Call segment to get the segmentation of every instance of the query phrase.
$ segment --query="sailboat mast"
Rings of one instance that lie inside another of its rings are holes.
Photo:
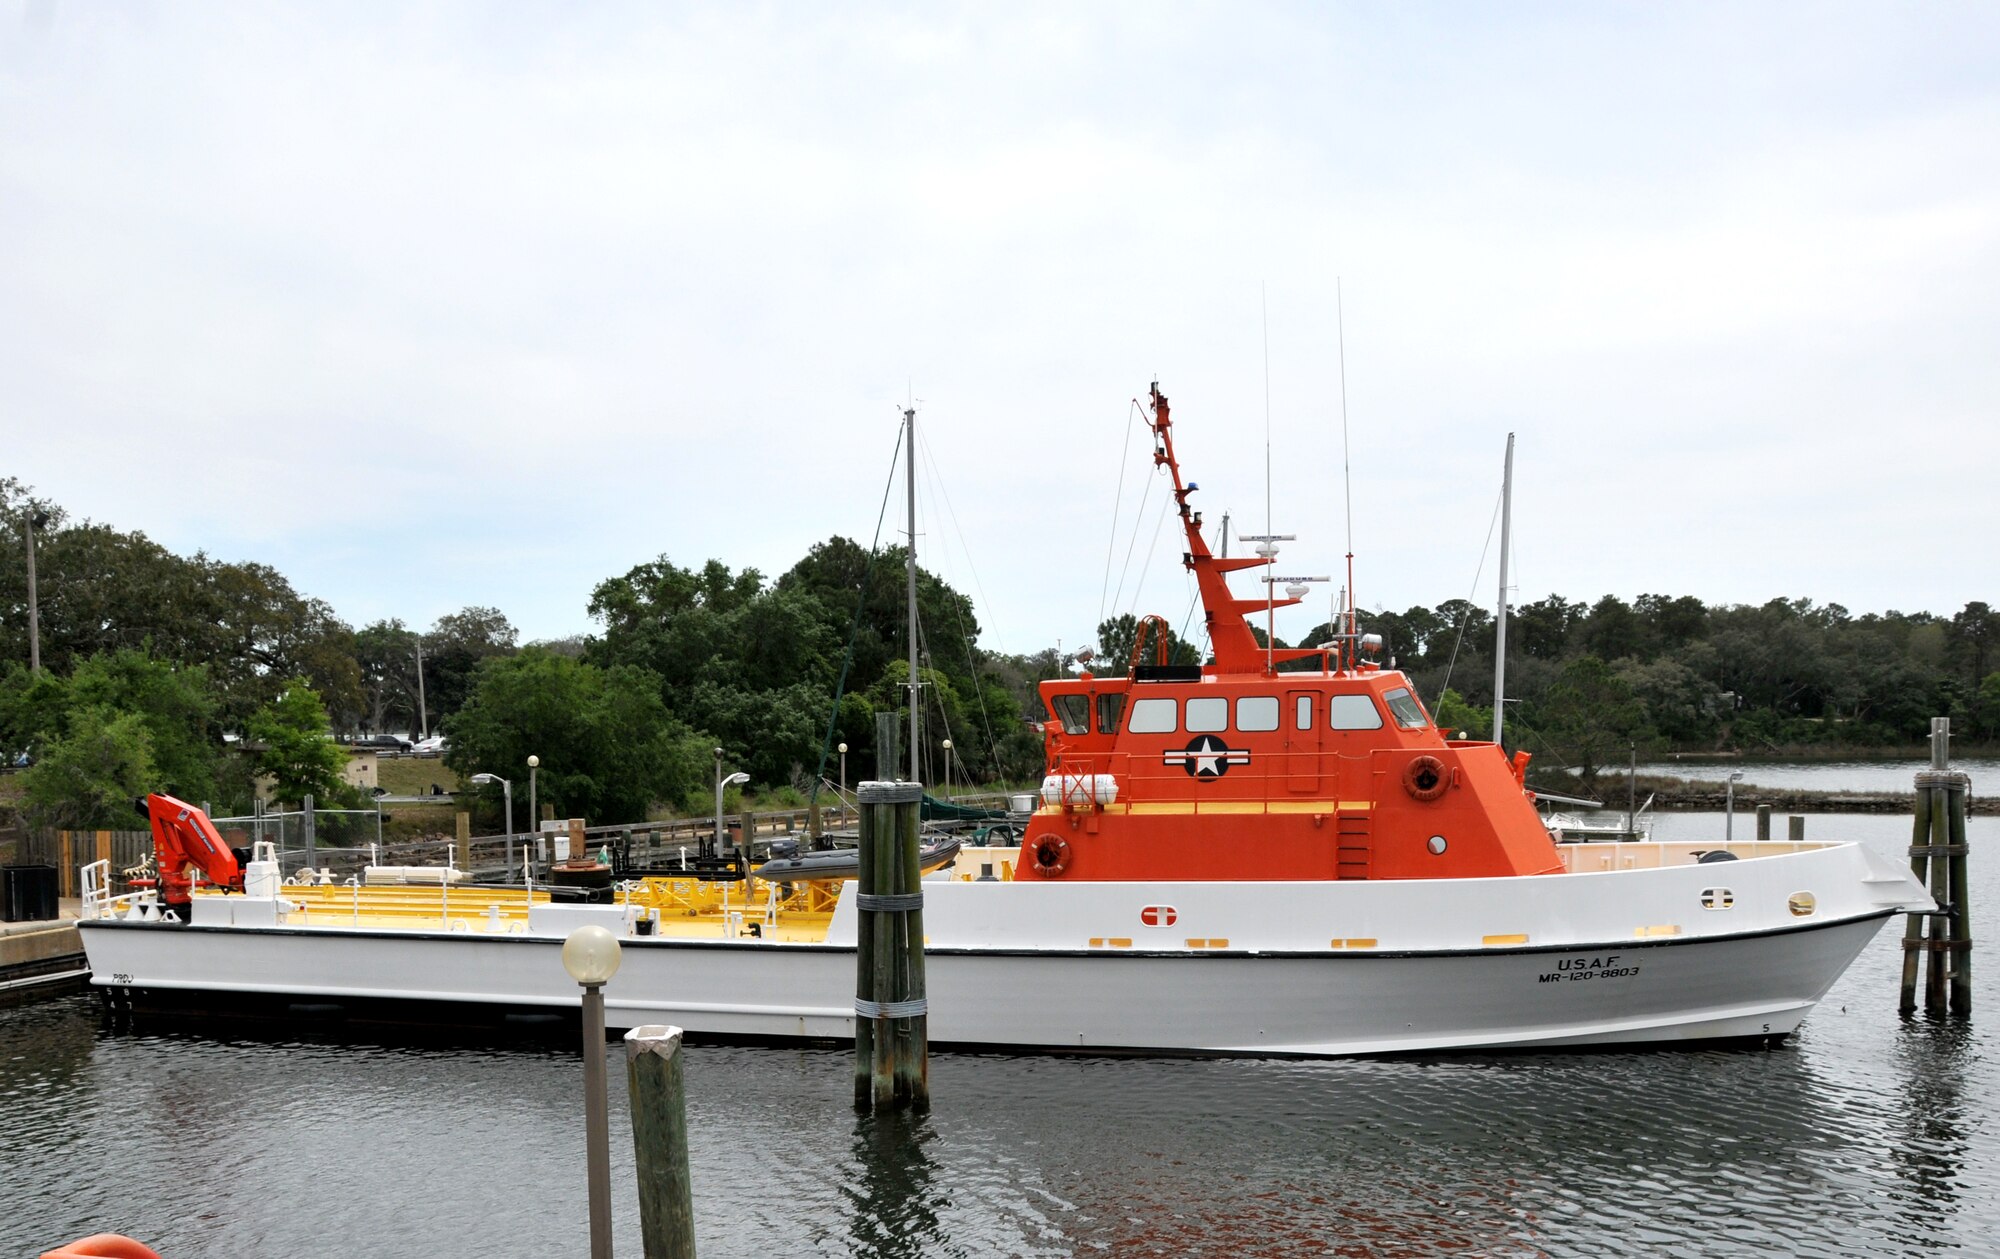
[[[1511,528],[1511,483],[1515,435],[1510,431],[1507,440],[1503,479],[1503,489],[1498,599],[1496,613],[1495,674],[1492,739],[1495,744],[1501,744],[1504,721],[1506,640],[1508,597],[1508,568]]]
[[[908,528],[907,565],[907,624],[910,703],[909,750],[909,782],[920,782],[920,690],[918,668],[918,614],[917,610],[915,412],[913,406],[905,409],[906,437],[905,449]]]

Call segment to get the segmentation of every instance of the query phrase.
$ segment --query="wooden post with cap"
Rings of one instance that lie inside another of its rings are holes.
[[[1905,931],[1905,953],[1899,1009],[1902,1014],[1913,1013],[1920,964],[1922,969],[1925,1013],[1970,1016],[1972,1000],[1972,943],[1967,862],[1966,806],[1970,776],[1949,769],[1950,719],[1932,719],[1930,767],[1916,774],[1914,820],[1910,852],[1913,874],[1927,885],[1938,909],[1921,920],[1913,915]]]
[[[691,1259],[695,1254],[690,1167],[685,1111],[685,1089],[681,1055],[682,1030],[676,1026],[648,1025],[628,1030],[625,1040],[643,1249],[646,1259]]]
[[[923,789],[920,783],[867,781],[859,785],[860,818],[855,1019],[855,1101],[857,1109],[873,1111],[928,1107],[928,1049],[919,856],[920,813]]]

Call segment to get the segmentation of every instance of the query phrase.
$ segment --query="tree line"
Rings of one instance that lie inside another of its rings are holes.
[[[830,537],[777,577],[711,560],[695,569],[663,557],[599,582],[586,606],[596,632],[527,646],[499,609],[469,606],[419,631],[394,618],[355,628],[268,566],[175,555],[140,534],[71,518],[14,480],[0,480],[0,525],[18,539],[31,512],[46,514],[38,539],[42,675],[28,673],[25,548],[0,546],[0,749],[35,762],[22,806],[35,822],[122,826],[131,794],[156,789],[245,810],[257,774],[276,782],[281,799],[348,800],[328,733],[443,730],[451,769],[523,779],[528,755],[539,757],[539,796],[559,814],[637,821],[655,807],[705,808],[718,758],[765,789],[802,792],[845,768],[849,782],[898,769],[877,743],[880,716],[905,729],[909,702],[903,552]],[[1950,715],[1967,740],[2000,740],[2000,614],[1976,602],[1955,614],[1851,614],[1839,605],[1778,598],[1760,606],[1707,604],[1691,596],[1605,597],[1586,605],[1555,595],[1511,609],[1507,742],[1588,773],[1638,748],[1780,750],[1810,745],[1905,746],[1922,741],[1932,715]],[[1052,649],[1021,656],[982,649],[972,600],[920,568],[918,698],[924,709],[926,781],[938,781],[946,736],[958,780],[1029,780],[1041,772],[1039,681],[1077,664]],[[1360,613],[1362,631],[1382,636],[1381,660],[1408,671],[1441,724],[1480,737],[1491,732],[1493,615],[1453,599],[1434,607]],[[1140,627],[1130,615],[1101,623],[1088,667],[1122,673]],[[1199,661],[1200,645],[1169,633],[1169,659]],[[486,823],[498,820],[500,791],[485,788]],[[1325,643],[1335,630],[1321,624],[1302,643]]]
[[[1507,742],[1586,773],[1637,750],[1783,752],[1801,749],[1910,747],[1927,739],[1931,717],[1948,716],[1962,744],[2000,742],[2000,615],[1984,602],[1970,602],[1952,616],[1894,611],[1856,615],[1840,604],[1778,597],[1760,605],[1710,605],[1693,596],[1642,595],[1629,603],[1609,594],[1589,604],[1554,595],[1510,608],[1507,642]],[[1493,613],[1458,599],[1437,606],[1361,614],[1362,630],[1383,636],[1382,656],[1409,673],[1441,722],[1477,735],[1491,734],[1495,635]],[[1323,624],[1306,641],[1324,641],[1330,630]]]

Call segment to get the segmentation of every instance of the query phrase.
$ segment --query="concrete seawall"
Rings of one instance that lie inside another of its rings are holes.
[[[0,1008],[37,998],[80,989],[87,982],[88,971],[78,931],[72,918],[49,921],[0,923]]]

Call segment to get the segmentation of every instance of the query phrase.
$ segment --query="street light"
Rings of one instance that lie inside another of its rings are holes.
[[[472,776],[471,781],[477,784],[501,783],[505,800],[506,832],[510,838],[515,832],[511,801],[511,781],[498,775],[487,773],[480,773]],[[511,842],[509,850],[511,854]]]
[[[944,786],[946,798],[950,799],[951,789],[951,753],[953,744],[951,739],[947,738],[941,741],[944,755]]]
[[[619,940],[602,926],[581,926],[567,937],[561,951],[563,967],[583,989],[582,1010],[591,1259],[609,1259],[612,1253],[608,1156],[608,1127],[605,1070],[605,1030],[602,988],[620,967],[621,955]]]
[[[722,771],[723,748],[718,747],[713,750],[716,762],[715,791],[715,856],[723,856],[724,814],[724,792],[727,787],[749,781],[749,776],[742,772],[731,773],[725,777]],[[742,845],[747,873],[749,835],[744,835]]]
[[[1726,795],[1725,846],[1732,842],[1733,834],[1733,797],[1735,784],[1744,778],[1744,772],[1740,770],[1734,770],[1727,776]]]
[[[847,742],[842,742],[837,745],[840,758],[840,791],[844,801],[847,783],[846,758],[848,747]]]
[[[526,758],[526,763],[530,771],[529,786],[529,799],[531,818],[531,832],[539,839],[541,833],[537,803],[537,774],[540,758],[536,755],[531,755]]]
[[[48,512],[32,508],[26,522],[26,536],[27,546],[26,557],[30,658],[31,672],[39,672],[41,668],[39,654],[39,625],[36,568],[35,563],[35,532],[47,524],[49,517]]]

